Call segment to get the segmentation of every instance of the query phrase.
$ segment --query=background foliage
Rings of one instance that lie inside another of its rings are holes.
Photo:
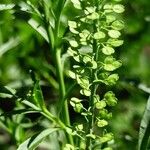
[[[132,1],[128,0],[124,0],[126,11],[124,14],[124,18],[126,25],[124,31],[124,39],[125,41],[123,46],[117,50],[117,55],[123,62],[123,66],[119,69],[120,79],[117,85],[113,89],[119,100],[118,104],[113,113],[114,113],[110,128],[112,129],[115,136],[116,148],[118,150],[136,150],[137,146],[139,127],[144,110],[149,94],[140,89],[145,89],[145,87],[150,87],[150,37],[149,39],[150,31],[150,1],[146,0],[136,0]],[[9,11],[0,11],[0,85],[1,87],[6,85],[13,88],[17,89],[17,94],[22,96],[27,94],[28,91],[32,85],[31,77],[29,71],[32,70],[36,72],[41,80],[42,90],[47,103],[51,103],[50,109],[54,110],[54,105],[57,100],[58,83],[54,77],[55,73],[55,66],[52,62],[52,57],[49,53],[48,44],[43,39],[27,22],[30,16],[24,13]],[[0,117],[1,122],[0,125],[0,149],[7,150],[15,149],[15,145],[20,143],[34,132],[36,132],[49,125],[49,123],[45,121],[41,122],[42,118],[40,114],[36,113],[28,114],[24,114],[26,119],[21,118],[15,116],[10,118],[9,113],[8,114],[7,122],[3,122],[3,118]],[[14,102],[12,97],[8,97],[0,98],[0,112],[10,112],[16,107],[23,107],[19,104]],[[70,15],[69,18],[72,18],[76,12],[68,13],[73,9],[71,4],[63,13],[64,17],[62,21],[65,28],[66,24],[66,15]],[[63,60],[65,61],[65,68],[69,68],[70,66],[64,50]],[[71,79],[70,79],[65,82],[68,89],[73,83]],[[15,0],[1,0],[1,3],[13,3]],[[77,95],[78,92],[77,88],[72,91],[73,95]],[[74,116],[74,111],[70,107],[71,115]],[[41,146],[46,147],[47,143],[45,141]],[[20,123],[24,124],[24,128],[20,127]],[[76,118],[72,118],[72,121],[76,119],[81,116],[77,116]],[[54,138],[51,143],[53,148]],[[21,1],[16,0],[16,4]],[[102,88],[101,91],[106,90]],[[36,6],[36,1],[34,0],[35,4]],[[150,91],[148,88],[147,91]],[[4,97],[4,95],[0,96]]]

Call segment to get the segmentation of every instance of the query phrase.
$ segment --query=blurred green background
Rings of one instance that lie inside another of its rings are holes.
[[[124,0],[124,3],[126,10],[123,17],[126,25],[123,33],[124,45],[116,50],[118,57],[123,61],[123,66],[119,69],[120,79],[117,85],[113,88],[119,100],[117,107],[114,108],[113,113],[113,118],[110,127],[115,135],[116,150],[136,150],[137,146],[139,127],[144,110],[149,94],[149,93],[144,90],[150,91],[149,86],[150,88],[150,0]],[[55,67],[52,61],[52,57],[49,51],[48,44],[43,39],[27,22],[27,21],[30,16],[23,12],[5,11],[0,11],[0,85],[1,87],[6,85],[16,89],[21,96],[24,96],[30,87],[32,83],[29,72],[29,70],[35,71],[43,82],[42,89],[46,100],[49,100],[52,104],[57,99],[57,95],[58,85],[55,78]],[[3,129],[1,124],[0,135],[0,147],[5,150],[11,149],[11,146],[15,145],[15,141],[11,140],[14,139]],[[0,97],[0,107],[1,111],[9,111],[13,109],[15,104],[10,100],[5,100]],[[13,0],[1,0],[0,4],[7,3],[11,3],[16,2]],[[65,85],[68,87],[73,83],[70,79]],[[70,8],[64,12],[64,19],[66,19],[65,14],[68,15],[67,13]],[[29,118],[33,121],[34,116],[29,116]],[[16,0],[17,4],[21,1]],[[38,115],[34,118],[37,119]]]

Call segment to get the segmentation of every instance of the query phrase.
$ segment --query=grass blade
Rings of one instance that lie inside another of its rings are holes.
[[[145,111],[141,122],[139,136],[138,150],[146,150],[148,145],[150,134],[150,97],[149,97]]]

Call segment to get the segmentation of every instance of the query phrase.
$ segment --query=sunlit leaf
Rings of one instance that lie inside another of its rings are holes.
[[[30,19],[28,22],[29,25],[36,31],[48,42],[49,42],[48,36],[46,30],[41,26],[43,25],[41,25],[34,19]]]
[[[7,52],[12,49],[19,45],[20,41],[19,38],[11,38],[10,40],[5,43],[1,45],[0,46],[0,57]]]
[[[16,90],[9,87],[7,86],[3,86],[5,87],[1,87],[0,92],[0,97],[3,98],[13,98],[11,97],[15,96],[16,92]]]
[[[15,7],[15,4],[0,4],[0,11],[7,10],[9,10]]]

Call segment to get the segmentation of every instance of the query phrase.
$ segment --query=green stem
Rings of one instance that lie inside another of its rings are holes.
[[[96,94],[97,86],[98,85],[93,84],[91,87],[91,95],[89,101],[90,99],[89,104],[90,108],[91,106],[91,112],[92,114],[89,119],[89,125],[87,133],[88,131],[88,135],[89,133],[92,134],[93,132],[94,123],[95,115],[94,108],[95,110],[94,105],[94,98]],[[93,54],[95,54],[94,56],[94,60],[97,61],[98,53],[97,41],[94,39],[93,40]],[[88,138],[86,142],[86,149],[92,150],[92,139],[90,138]],[[96,78],[97,70],[92,70],[91,73],[91,77],[92,81],[90,82],[94,83],[93,82]],[[93,26],[95,33],[97,29],[96,30],[96,26],[97,22],[94,22],[94,26]]]
[[[53,122],[57,125],[59,125],[59,127],[63,128],[61,129],[66,129],[66,125],[60,120],[54,116],[46,109],[44,109],[41,113],[42,115],[49,119],[49,120]]]
[[[59,100],[58,111],[59,109],[62,110],[61,113],[61,117],[64,123],[68,126],[70,126],[70,118],[69,113],[68,104],[67,100],[64,99],[66,93],[65,88],[64,78],[63,74],[63,70],[61,62],[61,49],[59,48],[58,47],[55,51],[55,52],[56,68],[58,80],[59,80],[59,91],[60,95]],[[71,135],[68,135],[68,140],[72,145],[73,143],[73,139]]]
[[[61,118],[63,122],[66,126],[70,126],[70,118],[69,113],[68,104],[66,99],[64,99],[66,94],[64,79],[63,72],[63,67],[61,61],[61,57],[62,37],[60,35],[60,22],[61,14],[63,10],[66,0],[59,0],[58,3],[57,8],[58,8],[56,12],[55,13],[56,18],[55,23],[55,27],[52,31],[52,28],[49,23],[47,11],[46,11],[45,12],[46,18],[46,28],[48,35],[50,43],[50,47],[52,51],[51,51],[54,57],[54,61],[56,64],[57,77],[59,82],[59,101],[58,110],[60,110],[61,114]],[[73,144],[73,139],[71,135],[67,135],[69,136],[65,136],[68,138],[68,142],[71,144]],[[46,10],[46,7],[45,5],[45,9]]]

